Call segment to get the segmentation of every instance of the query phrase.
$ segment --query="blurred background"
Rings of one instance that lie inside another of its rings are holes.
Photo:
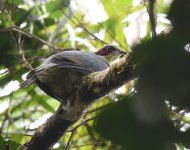
[[[106,0],[1,0],[0,3],[0,150],[8,145],[11,150],[17,149],[18,146],[23,144],[30,139],[36,128],[40,125],[50,116],[54,113],[59,105],[59,102],[48,96],[35,85],[24,89],[19,89],[19,85],[26,77],[29,70],[38,66],[44,59],[50,55],[68,48],[75,48],[86,51],[95,52],[101,47],[108,43],[116,45],[125,51],[131,53],[133,59],[132,63],[137,66],[139,78],[129,82],[94,104],[87,114],[68,131],[66,135],[62,138],[54,145],[53,149],[64,149],[70,139],[71,141],[69,148],[75,150],[113,150],[117,149],[132,150],[184,150],[190,147],[190,138],[189,127],[190,121],[189,108],[190,104],[189,99],[190,94],[189,67],[190,61],[188,39],[189,41],[190,3],[186,0]],[[159,37],[155,36],[157,33]]]

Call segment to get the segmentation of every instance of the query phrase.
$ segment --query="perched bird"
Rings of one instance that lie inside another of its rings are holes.
[[[125,53],[115,46],[111,45],[107,45],[94,54],[94,53],[87,52],[81,51],[65,51],[57,53],[53,55],[52,55],[48,58],[38,67],[29,72],[27,76],[25,81],[20,85],[21,88],[26,87],[34,83],[36,83],[45,93],[61,102],[65,104],[67,103],[67,99],[75,92],[82,82],[84,78],[85,77],[89,74],[93,72],[95,72],[103,70],[109,67],[109,63]]]

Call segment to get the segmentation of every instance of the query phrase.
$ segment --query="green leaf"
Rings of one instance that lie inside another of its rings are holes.
[[[144,89],[148,89],[149,93],[153,93],[158,95],[154,97],[158,97],[163,96],[162,100],[166,99],[173,105],[177,106],[181,108],[188,108],[190,105],[190,100],[189,102],[190,96],[190,78],[189,80],[190,72],[187,66],[190,66],[190,57],[189,52],[184,50],[184,41],[179,38],[171,38],[159,37],[148,41],[146,41],[137,46],[133,48],[133,59],[138,66],[138,70],[139,76],[138,84],[136,85],[137,91],[143,91]]]
[[[23,0],[9,0],[8,2],[11,4],[18,5],[23,3]]]
[[[5,141],[1,135],[0,138],[0,150],[5,150],[7,146],[8,147],[9,147],[10,150],[18,150],[16,149],[20,146],[22,146],[16,142],[11,140]]]
[[[129,9],[129,6],[130,8],[132,4],[132,0],[114,0],[110,1],[102,0],[102,2],[106,11],[110,17],[118,17],[118,19],[123,19],[121,18],[126,17],[128,9]]]
[[[50,105],[52,104],[49,104],[47,100],[47,96],[40,96],[42,97],[38,96],[39,97],[35,100],[38,100],[38,103],[43,107],[50,112],[54,113],[55,111],[55,109]],[[52,101],[54,101],[53,99]]]
[[[49,17],[52,18],[58,18],[63,15],[64,15],[64,14],[63,10],[67,7],[68,7],[67,1],[63,0],[57,0],[55,1],[51,1],[47,3],[46,4],[46,8],[49,13]]]
[[[185,147],[180,143],[176,145],[179,147],[179,150],[185,150]]]
[[[0,150],[4,150],[6,146],[6,140],[5,142],[2,136],[0,136]]]
[[[109,107],[102,112],[98,118],[97,123],[95,127],[96,131],[100,133],[101,135],[102,136],[110,140],[114,143],[120,145],[125,149],[134,150],[140,150],[138,149],[145,150],[163,150],[166,145],[169,148],[166,150],[176,150],[174,143],[172,143],[172,140],[178,137],[178,133],[171,122],[166,119],[164,119],[156,124],[151,124],[144,123],[143,118],[139,118],[137,110],[133,109],[135,108],[135,105],[136,97],[131,96],[133,97],[126,97],[120,98],[120,100],[116,103],[114,103]]]
[[[31,136],[24,135],[24,134],[19,133],[17,134],[11,134],[10,137],[11,140],[15,142],[12,143],[16,142],[16,145],[20,146],[18,145],[21,145],[17,143],[19,143],[23,144],[30,140],[31,138]]]
[[[8,143],[10,150],[17,150],[21,145],[18,143],[14,141],[10,140],[9,139]]]

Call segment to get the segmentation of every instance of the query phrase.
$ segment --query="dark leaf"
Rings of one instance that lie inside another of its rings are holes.
[[[145,150],[176,150],[176,148],[173,142],[172,141],[177,138],[178,138],[179,135],[177,131],[174,127],[172,123],[166,119],[163,118],[161,121],[156,124],[150,124],[152,123],[147,124],[143,122],[142,118],[140,118],[141,114],[139,114],[138,110],[134,109],[135,107],[134,105],[135,97],[124,97],[123,99],[118,102],[113,104],[102,112],[99,117],[97,123],[95,127],[96,131],[100,133],[103,137],[107,138],[113,142],[120,145],[124,148],[122,149],[136,150],[140,150],[138,149]]]

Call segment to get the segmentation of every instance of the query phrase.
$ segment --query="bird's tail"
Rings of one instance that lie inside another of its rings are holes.
[[[55,66],[55,64],[48,64],[50,65],[41,66],[37,68],[30,71],[26,77],[26,80],[20,84],[20,88],[24,88],[34,83],[36,83],[37,79],[38,81],[37,75],[45,71],[50,68]]]
[[[35,74],[36,72],[35,68],[34,70],[30,71],[27,76],[25,81],[23,81],[20,85],[19,84],[20,88],[24,88],[36,82],[37,78]]]
[[[24,88],[34,83],[36,83],[34,82],[38,79],[35,77],[31,77],[33,78],[29,78],[24,81],[19,85],[21,87],[19,88]]]

